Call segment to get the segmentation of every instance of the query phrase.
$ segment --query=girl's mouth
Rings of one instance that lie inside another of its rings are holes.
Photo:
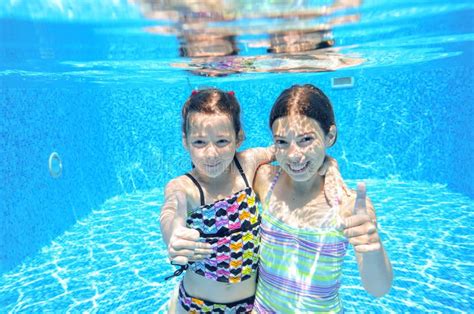
[[[218,163],[210,164],[206,164],[205,166],[210,169],[214,169],[218,167],[219,165],[220,167],[221,162],[216,162]]]
[[[288,162],[288,167],[292,172],[297,173],[301,173],[305,171],[308,167],[310,163],[308,160],[307,162],[306,162],[302,164],[289,164]]]

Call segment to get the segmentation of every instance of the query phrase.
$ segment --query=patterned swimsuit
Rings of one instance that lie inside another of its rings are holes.
[[[223,199],[210,204],[205,204],[204,193],[200,184],[190,173],[186,174],[197,187],[200,193],[201,207],[188,211],[187,226],[199,231],[201,238],[212,246],[213,252],[210,257],[198,262],[189,263],[188,268],[200,275],[219,282],[236,283],[249,279],[257,272],[258,264],[259,237],[260,219],[259,212],[256,202],[256,194],[250,186],[238,160],[234,157],[235,163],[247,187]],[[182,307],[189,312],[211,313],[244,312],[249,312],[253,309],[254,296],[237,302],[225,304],[218,304],[205,300],[194,298],[186,293],[182,281],[179,293],[179,301]]]

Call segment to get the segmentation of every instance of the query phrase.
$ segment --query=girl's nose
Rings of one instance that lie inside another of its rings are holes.
[[[218,152],[217,147],[213,144],[209,144],[211,145],[208,145],[206,152],[208,157],[216,157],[218,156]]]
[[[291,161],[299,161],[301,158],[301,153],[300,149],[296,143],[292,142],[290,145],[288,152],[288,157],[290,160]]]

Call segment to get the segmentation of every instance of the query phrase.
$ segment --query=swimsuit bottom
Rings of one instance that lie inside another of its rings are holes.
[[[255,297],[254,296],[234,302],[230,303],[216,303],[205,300],[195,298],[188,295],[184,288],[183,280],[181,282],[179,289],[179,295],[178,300],[183,308],[190,313],[250,313],[253,309]]]

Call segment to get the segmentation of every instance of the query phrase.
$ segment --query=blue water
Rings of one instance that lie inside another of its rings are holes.
[[[8,1],[0,3],[0,144],[1,150],[0,176],[0,312],[77,311],[162,312],[175,281],[162,281],[171,271],[159,230],[159,212],[163,197],[163,186],[168,180],[189,170],[189,160],[180,142],[180,109],[193,87],[214,86],[234,91],[241,102],[246,139],[243,148],[268,145],[271,141],[267,120],[272,103],[281,90],[295,83],[310,83],[320,86],[329,96],[334,104],[339,131],[337,144],[328,152],[338,160],[343,175],[353,187],[358,180],[365,180],[376,209],[383,243],[392,261],[395,278],[391,292],[379,300],[371,297],[361,288],[353,252],[346,257],[341,295],[348,312],[468,312],[473,310],[474,238],[470,226],[474,225],[473,130],[473,76],[474,6],[468,0],[446,5],[444,1],[365,1],[361,7],[349,10],[346,14],[359,14],[359,21],[334,27],[331,32],[341,53],[352,58],[364,58],[360,65],[331,72],[313,73],[248,73],[216,78],[197,76],[170,64],[187,61],[178,56],[178,42],[174,36],[151,34],[142,28],[158,23],[143,18],[139,8],[124,1],[101,2],[91,1],[43,1]],[[247,43],[265,36],[243,34],[239,43],[240,56],[255,56],[266,52]],[[48,156],[57,151],[63,161],[63,174],[56,180],[49,175]],[[332,89],[331,78],[354,77],[354,87],[345,89]]]
[[[108,200],[39,252],[36,256],[29,258],[13,272],[4,273],[1,281],[0,300],[6,311],[24,311],[28,312],[61,310],[78,311],[158,311],[164,308],[171,290],[177,281],[164,282],[164,278],[174,271],[167,263],[167,256],[159,231],[159,207],[163,198],[163,192],[160,188],[148,191],[118,196]],[[361,286],[353,251],[349,249],[344,270],[341,292],[345,308],[350,312],[378,312],[425,311],[458,312],[472,308],[473,280],[466,280],[466,274],[472,273],[474,246],[469,226],[474,222],[474,209],[472,199],[450,191],[444,185],[390,180],[368,180],[367,186],[377,210],[380,233],[393,264],[395,280],[391,293],[379,300],[369,297]],[[355,181],[350,180],[348,184],[354,187]],[[455,215],[449,209],[455,209]]]

